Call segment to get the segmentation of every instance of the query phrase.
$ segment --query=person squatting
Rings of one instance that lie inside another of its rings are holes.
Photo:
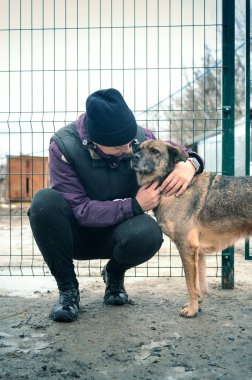
[[[80,300],[79,286],[72,259],[82,260],[109,259],[101,274],[106,285],[104,299],[104,304],[121,306],[128,302],[128,295],[123,284],[126,271],[151,259],[160,248],[163,241],[161,228],[153,218],[146,213],[158,205],[161,193],[169,196],[173,194],[180,196],[185,190],[195,174],[202,172],[204,164],[199,155],[182,147],[189,155],[187,162],[179,162],[161,185],[157,182],[148,187],[138,187],[135,173],[130,165],[132,154],[132,142],[136,139],[140,143],[148,139],[156,139],[155,135],[149,130],[138,125],[132,112],[118,90],[110,88],[96,91],[88,96],[86,103],[86,112],[80,115],[77,121],[61,128],[51,138],[49,149],[49,162],[50,188],[42,189],[34,195],[28,214],[33,235],[46,263],[55,279],[59,290],[59,299],[57,304],[53,306],[49,316],[52,320],[60,322],[71,322],[77,320]]]

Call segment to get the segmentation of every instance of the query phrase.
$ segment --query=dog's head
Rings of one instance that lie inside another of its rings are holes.
[[[141,186],[145,184],[151,183],[157,180],[161,182],[173,169],[175,164],[181,161],[186,161],[188,157],[187,153],[183,151],[183,150],[173,146],[172,145],[161,140],[148,140],[143,142],[133,156],[131,163],[131,167],[135,170],[137,177],[138,184]]]

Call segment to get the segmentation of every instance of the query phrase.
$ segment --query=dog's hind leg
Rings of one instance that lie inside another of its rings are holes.
[[[180,252],[181,257],[185,273],[186,280],[189,297],[189,302],[183,306],[180,315],[189,318],[196,317],[197,313],[199,309],[198,299],[199,293],[199,250],[198,246],[193,248],[189,248]]]
[[[206,257],[204,253],[200,253],[199,256],[199,288],[200,292],[199,296],[199,310],[201,310],[204,304],[207,290],[206,273]]]

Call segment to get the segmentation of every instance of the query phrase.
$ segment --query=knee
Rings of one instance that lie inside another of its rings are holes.
[[[145,245],[144,243],[144,245],[149,251],[152,255],[156,253],[160,248],[163,242],[163,234],[161,229],[159,225],[156,221],[152,219],[151,223],[146,224],[144,234],[142,237],[142,243],[144,238]]]
[[[71,209],[68,203],[60,193],[50,188],[45,188],[47,189],[42,189],[37,192],[34,196],[32,200],[30,208],[28,214],[29,218],[38,216],[42,217],[47,216],[58,215],[63,212],[71,213]]]
[[[124,242],[128,244],[136,246],[143,251],[149,252],[153,254],[157,252],[161,246],[163,242],[163,236],[161,228],[158,224],[153,218],[148,215],[144,214],[145,215],[137,216],[133,228],[130,228],[125,235]]]
[[[158,251],[160,249],[163,242],[163,236],[162,231],[159,225],[155,220],[151,218],[151,222],[146,224],[144,232],[144,235],[142,235],[142,241],[139,247],[141,247],[140,250],[145,258],[145,260],[148,260],[152,258]]]
[[[161,246],[163,242],[163,236],[162,231],[159,225],[153,218],[150,217],[144,221],[142,225],[141,232],[139,236],[139,238],[143,244],[151,249],[157,251]]]
[[[30,213],[40,211],[49,207],[53,207],[57,202],[57,200],[60,194],[56,191],[52,189],[46,188],[47,189],[42,189],[37,192],[34,196],[32,200],[31,205],[29,212]]]
[[[160,248],[163,242],[163,236],[161,228],[155,220],[149,216],[145,214],[145,215],[136,217],[130,220],[124,224],[124,223],[119,227],[120,231],[117,230],[117,239],[118,243],[117,248],[114,253],[116,261],[132,266],[138,265],[152,258],[157,252]]]

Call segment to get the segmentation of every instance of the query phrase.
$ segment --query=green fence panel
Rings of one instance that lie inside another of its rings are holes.
[[[235,132],[235,4],[234,0],[223,0],[223,43],[222,47],[223,61],[222,101],[223,108],[222,133],[222,174],[233,176],[235,172],[234,167],[235,154],[234,150]],[[234,247],[230,247],[222,252],[222,288],[234,288]]]
[[[251,42],[251,35],[250,12],[250,0],[246,0],[246,80],[245,84],[246,90],[246,105],[245,103],[246,111],[246,175],[251,175],[250,165],[251,159],[251,111],[250,100],[251,87],[250,68],[251,62],[250,58],[251,52],[250,46]],[[245,260],[252,260],[252,256],[250,253],[250,247],[249,240],[246,240],[245,245]]]
[[[230,164],[224,158],[226,151],[221,149],[221,135],[232,146],[234,118],[231,95],[226,88],[222,95],[222,87],[232,83],[233,48],[231,39],[234,1],[214,0],[120,0],[116,1],[84,0],[58,0],[54,1],[36,0],[2,0],[0,16],[0,178],[0,230],[1,240],[0,263],[0,275],[46,276],[50,274],[32,237],[27,216],[31,198],[38,189],[49,186],[48,163],[48,147],[50,138],[55,131],[64,125],[77,119],[78,115],[84,111],[86,98],[92,92],[100,88],[116,87],[121,91],[140,125],[150,128],[160,138],[175,141],[197,151],[205,160],[207,170],[232,174]],[[172,276],[183,276],[182,264],[176,248],[168,238],[152,260],[128,272],[128,276]],[[207,257],[207,273],[209,277],[222,277],[222,264],[225,271],[224,278],[230,282],[230,273],[233,269],[231,256],[220,253]],[[78,276],[99,276],[103,261],[75,261]],[[228,266],[223,260],[228,256]]]

